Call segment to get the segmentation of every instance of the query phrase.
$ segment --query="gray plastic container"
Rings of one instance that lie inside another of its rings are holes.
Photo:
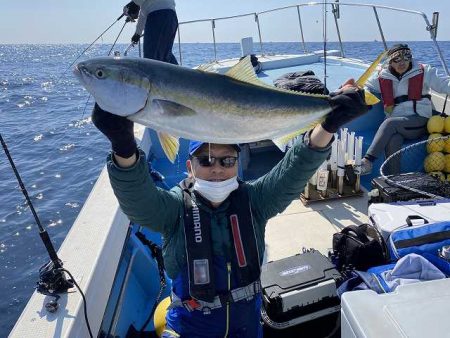
[[[370,290],[347,292],[343,294],[341,305],[341,338],[357,337],[382,338],[406,337],[411,338],[438,338],[450,337],[450,279],[445,279],[400,286],[394,292],[380,295]]]

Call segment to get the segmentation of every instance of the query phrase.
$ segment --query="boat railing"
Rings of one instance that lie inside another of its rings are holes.
[[[262,38],[260,17],[270,13],[287,10],[296,10],[297,14],[301,45],[302,43],[303,52],[308,53],[305,41],[301,15],[301,11],[307,7],[320,6],[324,8],[331,7],[331,12],[334,18],[336,32],[342,57],[345,57],[345,53],[338,20],[340,19],[340,10],[341,6],[356,7],[361,7],[372,8],[382,43],[387,51],[387,45],[384,33],[378,13],[380,9],[382,10],[403,12],[422,17],[425,23],[425,29],[429,32],[439,58],[445,72],[449,77],[450,74],[444,58],[436,38],[438,26],[439,13],[434,11],[431,23],[425,13],[418,11],[381,5],[353,3],[342,3],[337,0],[334,2],[312,2],[276,8],[259,12],[255,12],[229,16],[195,20],[180,22],[178,28],[177,37],[178,35],[179,62],[183,65],[182,47],[181,49],[182,39],[182,27],[191,24],[206,22],[210,22],[212,33],[212,39],[214,51],[214,61],[217,62],[217,45],[215,29],[216,29],[216,22],[221,21],[247,17],[253,17],[257,28],[261,54],[264,55],[263,37]]]

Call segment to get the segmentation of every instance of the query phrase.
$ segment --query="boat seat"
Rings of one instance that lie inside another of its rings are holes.
[[[417,161],[417,157],[423,159],[426,155],[426,150],[424,146],[422,149],[415,150],[414,155],[414,162],[407,156],[402,156],[401,163],[402,172],[423,171],[423,161]],[[383,154],[373,163],[372,173],[361,177],[361,182],[363,186],[367,187],[371,187],[371,180],[376,177],[380,176],[380,170],[381,166],[385,159]],[[375,135],[376,131],[375,129],[369,130],[356,132],[355,136],[363,136],[363,155],[365,154],[369,147]],[[405,140],[403,147],[422,141],[427,139],[427,135],[423,137],[418,139],[412,140]]]

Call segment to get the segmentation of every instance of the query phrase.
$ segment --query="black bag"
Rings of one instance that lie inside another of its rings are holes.
[[[346,226],[341,232],[333,234],[333,251],[334,261],[338,269],[352,268],[365,271],[371,267],[385,264],[388,261],[387,250],[384,240],[378,230],[367,224],[362,224],[358,226],[354,225]]]
[[[329,92],[320,79],[316,77],[313,71],[308,70],[306,71],[302,71],[290,73],[285,74],[275,80],[274,81],[274,86],[295,91],[305,92],[315,94],[328,94]]]

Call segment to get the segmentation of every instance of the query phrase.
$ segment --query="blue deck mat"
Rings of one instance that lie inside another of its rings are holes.
[[[331,91],[335,90],[348,79],[353,78],[357,79],[366,70],[357,65],[353,66],[345,65],[335,61],[327,61],[327,88]],[[314,72],[317,77],[323,81],[324,77],[324,65],[321,61],[316,63],[296,66],[263,71],[257,75],[261,80],[269,84],[273,85],[273,80],[278,78],[287,73],[310,70]],[[334,74],[331,77],[330,74]]]

